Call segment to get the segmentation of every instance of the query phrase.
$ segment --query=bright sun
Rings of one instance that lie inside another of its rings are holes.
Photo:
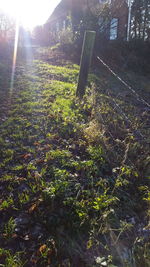
[[[25,28],[32,29],[37,25],[39,25],[44,24],[56,6],[60,1],[61,0],[0,0],[0,9],[1,9],[17,19],[19,19],[20,22]]]

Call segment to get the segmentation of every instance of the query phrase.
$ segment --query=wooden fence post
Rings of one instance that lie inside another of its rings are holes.
[[[80,65],[80,70],[79,74],[78,83],[76,94],[79,98],[81,98],[83,97],[85,93],[85,89],[87,81],[89,69],[91,62],[93,51],[95,41],[96,33],[95,31],[86,31],[84,37],[83,45],[82,50]]]

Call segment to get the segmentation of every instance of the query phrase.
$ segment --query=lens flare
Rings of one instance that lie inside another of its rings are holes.
[[[13,59],[12,70],[11,76],[10,91],[10,97],[11,99],[12,95],[14,84],[14,80],[16,65],[17,53],[18,47],[19,31],[19,22],[17,19],[16,24],[15,36],[14,47]]]

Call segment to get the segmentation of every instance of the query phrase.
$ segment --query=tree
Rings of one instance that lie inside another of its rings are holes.
[[[1,45],[3,43],[7,43],[13,40],[14,40],[15,34],[15,21],[2,11],[0,11],[0,41]]]
[[[101,39],[108,39],[110,26],[111,17],[111,13],[109,4],[106,4],[102,6],[104,7],[99,7],[97,4],[95,7],[90,5],[88,0],[87,2],[87,8],[84,12],[80,13],[80,18],[78,17],[79,15],[76,17],[76,13],[72,13],[72,25],[75,25],[73,29],[74,35],[74,39],[77,43],[78,45],[81,44],[82,44],[84,33],[87,30],[93,30],[97,32],[97,36],[101,37]],[[77,21],[76,22],[76,23],[73,22]]]
[[[50,45],[55,43],[56,42],[56,38],[55,34],[51,31],[48,24],[46,24],[41,26],[37,26],[34,28],[33,35],[33,39],[36,44],[44,46]]]
[[[86,30],[94,30],[97,32],[97,36],[98,36],[103,40],[110,40],[108,39],[114,40],[118,38],[119,39],[125,40],[127,36],[127,27],[128,9],[127,4],[125,0],[115,0],[110,4],[111,3],[107,1],[105,2],[101,1],[101,5],[98,1],[93,2],[95,1],[85,0],[84,3],[84,7],[82,10],[82,14],[80,10],[80,18],[79,20],[77,16],[76,22],[77,20],[79,22],[75,24],[76,27],[74,32],[83,35],[82,33]],[[72,14],[73,21],[75,21],[74,17],[76,17],[77,10],[76,11],[75,15],[73,9]],[[112,38],[112,33],[115,33]],[[78,25],[78,30],[77,28]]]
[[[131,38],[138,39],[140,39],[144,41],[150,38],[150,0],[134,0],[132,5],[131,16]]]

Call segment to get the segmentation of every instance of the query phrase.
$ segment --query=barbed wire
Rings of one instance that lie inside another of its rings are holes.
[[[108,66],[98,55],[97,58],[111,73],[112,73],[121,83],[131,91],[132,91],[132,92],[136,97],[138,101],[142,102],[142,103],[150,108],[150,104],[143,99],[133,88],[129,85],[117,74],[109,67],[111,66]]]
[[[133,124],[131,120],[128,116],[122,109],[122,108],[115,100],[110,93],[110,92],[107,88],[107,93],[106,93],[109,98],[109,102],[111,102],[111,106],[113,110],[113,111],[118,112],[126,124],[128,128],[129,127],[132,132],[133,136],[140,141],[146,140],[146,138],[141,132],[139,129],[133,129],[132,124]],[[119,77],[104,61],[97,56],[97,57],[104,66],[118,79],[123,83],[123,85],[127,86],[128,88],[128,84]],[[150,106],[146,101],[141,98],[145,105]],[[140,96],[135,92],[136,96],[138,96],[138,100],[141,101],[139,98]],[[133,93],[135,90],[131,88],[129,85],[129,89],[130,87],[131,89]]]
[[[112,140],[114,145],[113,147],[114,147],[115,154],[118,158],[118,154],[120,157],[120,155],[116,150],[115,148],[118,143],[117,140],[119,139],[116,139],[109,129],[107,121],[106,121],[101,113],[102,112],[98,113],[98,117],[99,117],[101,122],[103,125],[106,132],[108,133]],[[121,164],[125,164],[125,162],[127,159],[127,155],[129,147],[126,149],[125,147],[125,152],[123,158],[121,162],[123,163]],[[128,158],[128,163],[129,161],[131,165],[137,170],[137,168],[133,161],[132,160]]]
[[[130,119],[125,113],[120,106],[110,94],[110,93],[107,89],[107,96],[109,96],[109,103],[111,100],[111,104],[112,104],[113,104],[113,108],[112,105],[111,106],[111,107],[115,113],[116,110],[120,115],[121,117],[130,129],[134,137],[140,141],[141,139],[144,140],[146,139],[143,135],[139,129],[133,129],[132,125],[132,121]]]
[[[109,96],[111,101],[112,101],[114,105],[116,110],[118,111],[120,115],[124,120],[128,126],[128,128],[129,126],[131,130],[133,135],[139,140],[139,138],[145,139],[145,138],[139,129],[133,129],[132,125],[132,121],[130,119],[125,113],[120,106],[110,94],[110,93],[107,89],[108,95]]]

